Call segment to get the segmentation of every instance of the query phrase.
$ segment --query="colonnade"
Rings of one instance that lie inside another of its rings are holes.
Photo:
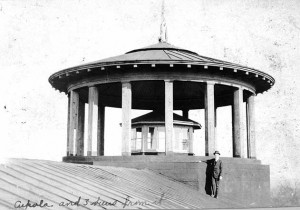
[[[105,115],[105,107],[99,103],[99,95],[97,87],[93,86],[89,87],[88,106],[88,119],[87,146],[87,156],[104,156],[104,137]],[[85,103],[80,99],[79,94],[76,90],[71,90],[68,96],[69,100],[68,107],[68,122],[67,145],[67,156],[84,156],[84,132],[85,110]]]
[[[250,158],[256,158],[255,147],[254,99],[255,95],[253,94],[248,97],[246,101],[247,147],[247,155],[243,151],[244,144],[243,138],[244,134],[242,114],[243,112],[243,87],[234,87],[233,93],[232,114],[232,123],[233,157]],[[99,93],[96,86],[90,86],[88,93],[88,103],[87,156],[104,156],[104,136],[105,108],[99,99]],[[84,156],[84,130],[85,108],[85,103],[80,99],[79,94],[76,90],[70,90],[68,96],[69,96],[68,115],[68,127],[67,156]],[[216,83],[212,81],[207,81],[204,93],[205,121],[205,156],[212,156],[216,148],[215,132],[216,124],[215,90]],[[122,82],[122,156],[131,156],[131,120],[132,98],[132,87],[130,82]],[[173,89],[174,81],[170,80],[165,80],[165,129],[166,155],[172,155],[174,150],[173,139]],[[191,141],[189,153],[193,153],[193,144]],[[183,116],[188,117],[188,110],[183,110]]]

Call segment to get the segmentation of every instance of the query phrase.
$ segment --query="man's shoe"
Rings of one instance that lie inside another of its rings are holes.
[[[211,197],[215,197],[212,193],[211,196]]]
[[[215,196],[216,199],[218,199],[218,196]]]

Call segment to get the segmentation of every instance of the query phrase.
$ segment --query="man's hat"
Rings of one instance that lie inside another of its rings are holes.
[[[215,156],[215,154],[219,154],[220,155],[219,151],[215,151],[214,154]]]

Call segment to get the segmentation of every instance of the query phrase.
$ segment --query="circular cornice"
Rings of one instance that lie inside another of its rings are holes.
[[[89,77],[92,75],[103,74],[114,74],[114,72],[118,72],[126,69],[124,75],[128,71],[137,69],[141,70],[150,68],[154,70],[160,71],[162,68],[171,70],[180,68],[182,72],[188,71],[192,69],[196,71],[222,75],[238,80],[251,82],[256,89],[257,93],[261,93],[271,88],[275,84],[275,79],[270,75],[256,69],[247,67],[232,63],[199,55],[194,52],[176,47],[167,43],[159,43],[146,47],[130,51],[125,54],[77,66],[65,69],[55,73],[49,77],[49,82],[54,88],[66,93],[71,81],[81,80],[82,78]]]

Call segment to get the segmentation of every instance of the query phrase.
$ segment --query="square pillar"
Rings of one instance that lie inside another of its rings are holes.
[[[68,136],[68,153],[70,156],[74,156],[76,154],[76,150],[75,152],[77,146],[76,139],[77,129],[78,123],[78,119],[79,101],[79,96],[78,92],[77,92],[73,90],[70,91],[69,110],[69,122],[68,129],[69,127]]]
[[[70,131],[70,119],[71,103],[71,94],[69,91],[68,96],[68,109],[67,124],[67,144],[66,155],[69,156],[70,154],[70,133],[69,135]]]
[[[256,159],[256,151],[255,132],[255,103],[254,99],[255,95],[252,95],[247,98],[246,112],[247,122],[247,157],[252,159]]]
[[[154,134],[153,145],[153,149],[154,147],[156,151],[158,148],[158,127],[155,127],[154,130]]]
[[[215,123],[214,121],[215,125],[215,129],[217,126],[217,108],[215,104],[215,119],[214,117]]]
[[[218,139],[218,135],[217,120],[217,107],[215,102],[215,114],[214,112],[215,116],[214,120],[215,126],[215,138],[214,136],[215,140],[215,150],[220,150],[218,146],[219,146]]]
[[[188,130],[189,142],[189,149],[188,154],[190,155],[194,155],[194,149],[193,142],[194,138],[193,140],[193,134],[194,130],[191,126]]]
[[[147,149],[150,149],[146,147],[149,145],[147,145],[148,135],[148,127],[146,126],[142,126],[142,134],[141,147],[141,151],[143,155]]]
[[[233,157],[244,157],[243,152],[243,122],[242,118],[243,102],[243,89],[241,88],[237,88],[239,89],[234,90],[233,104],[232,109],[232,126],[233,130],[232,134],[233,138]]]
[[[88,113],[88,134],[87,143],[88,141],[87,150],[87,155],[90,156],[96,156],[97,154],[97,136],[98,130],[97,132],[98,124],[98,98],[99,96],[97,87],[91,86],[93,87],[89,87],[89,91],[88,102],[89,106]]]
[[[205,106],[205,155],[207,156],[212,156],[215,150],[215,111],[214,92],[214,87],[215,83],[213,82],[207,82],[206,88],[204,96]]]
[[[182,112],[182,116],[185,118],[189,118],[189,110],[187,109],[183,109]]]
[[[165,81],[165,141],[166,145],[165,149],[166,155],[172,155],[173,151],[173,81]]]
[[[76,154],[80,156],[84,156],[84,129],[85,111],[85,103],[79,100],[78,115],[78,121],[76,129]]]
[[[132,90],[131,83],[129,82],[125,82],[123,83],[122,84],[122,155],[125,156],[130,156],[131,154],[131,117],[132,97]]]
[[[99,105],[98,108],[98,127],[97,132],[98,130],[97,137],[97,155],[100,156],[104,156],[104,140],[105,122],[105,106],[101,105]]]

